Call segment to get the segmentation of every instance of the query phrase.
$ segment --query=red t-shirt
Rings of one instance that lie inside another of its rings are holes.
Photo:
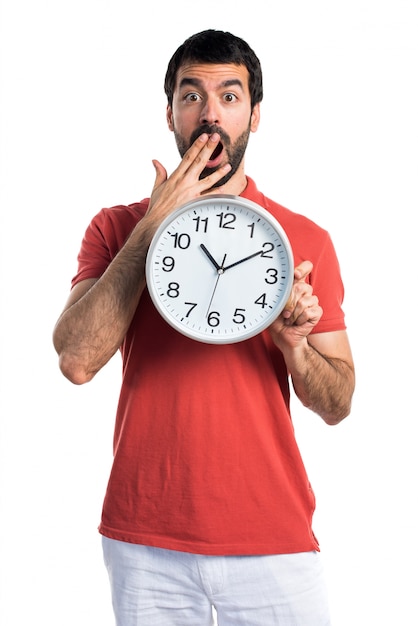
[[[299,552],[320,549],[311,526],[315,500],[296,442],[289,409],[289,381],[282,354],[273,344],[267,331],[245,341],[228,345],[209,345],[184,337],[167,324],[157,312],[145,289],[121,349],[123,364],[123,378],[116,418],[114,441],[114,460],[105,498],[99,531],[109,538],[169,549],[212,555],[266,554]],[[288,235],[296,264],[305,259],[312,260],[314,267],[309,279],[324,311],[314,332],[328,332],[346,329],[342,310],[343,288],[337,258],[328,233],[303,216],[294,213],[263,196],[249,178],[242,196],[260,204],[276,217]],[[147,208],[148,200],[135,204],[104,209],[93,219],[85,234],[79,256],[79,270],[72,283],[101,276]]]

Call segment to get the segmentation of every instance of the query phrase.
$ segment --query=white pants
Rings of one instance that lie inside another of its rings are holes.
[[[212,607],[216,609],[218,626],[330,626],[325,586],[319,554],[315,552],[265,556],[204,556],[121,542],[103,537],[104,560],[109,574],[113,604],[117,626],[213,626]]]

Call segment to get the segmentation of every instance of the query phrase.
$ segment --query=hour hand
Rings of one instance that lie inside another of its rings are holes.
[[[223,273],[223,269],[216,261],[204,244],[203,243],[199,245],[203,251],[209,259],[216,269],[218,273]]]

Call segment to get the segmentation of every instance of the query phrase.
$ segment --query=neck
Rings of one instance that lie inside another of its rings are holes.
[[[234,174],[229,181],[219,188],[218,193],[234,195],[239,196],[243,192],[247,185],[247,179],[244,170],[243,163],[241,166]]]

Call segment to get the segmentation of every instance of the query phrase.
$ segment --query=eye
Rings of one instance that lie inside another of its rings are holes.
[[[229,92],[225,94],[224,95],[223,97],[226,102],[234,102],[237,100],[237,96],[234,94]]]
[[[197,102],[201,100],[201,98],[198,93],[194,92],[189,93],[185,94],[184,98],[183,98],[185,102],[190,102],[192,103]]]

